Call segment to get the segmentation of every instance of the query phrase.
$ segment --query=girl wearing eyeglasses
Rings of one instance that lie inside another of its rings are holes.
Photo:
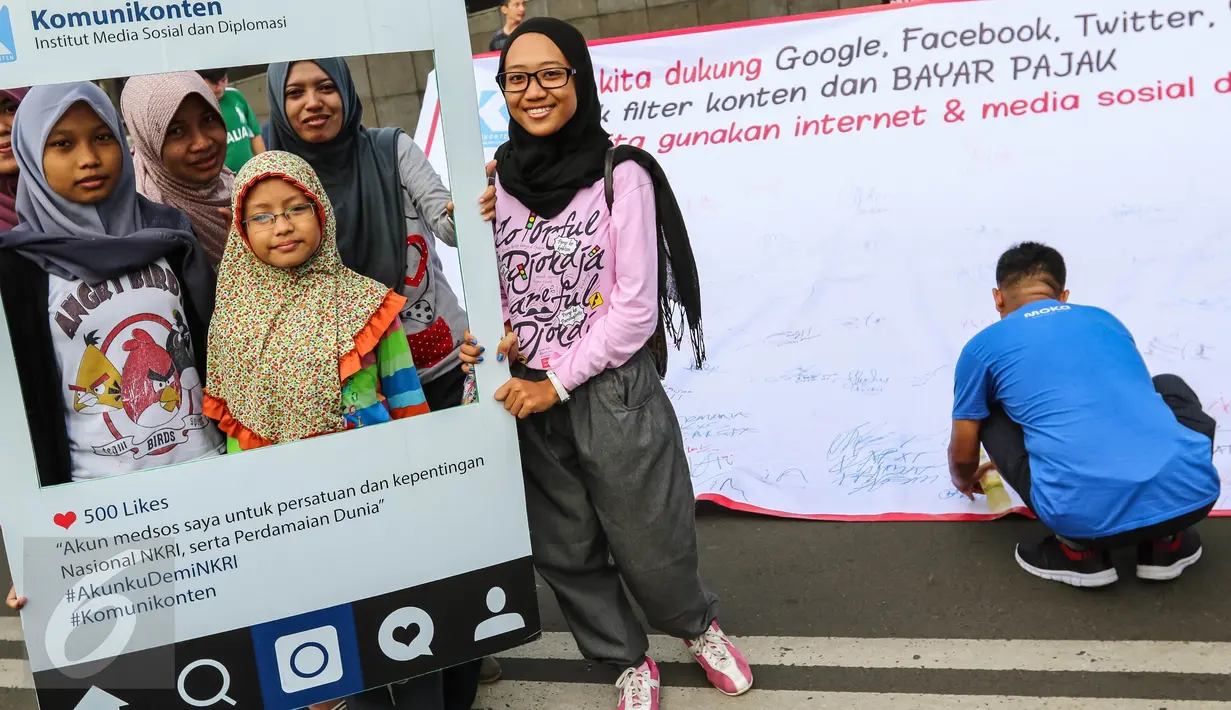
[[[337,251],[334,210],[313,169],[302,159],[282,151],[266,151],[247,162],[237,178],[232,203],[236,218],[220,268],[216,307],[208,344],[209,377],[204,411],[228,435],[228,451],[242,451],[421,414],[428,410],[398,314],[406,299],[387,287],[345,268]]]
[[[512,379],[491,395],[517,417],[536,569],[552,588],[584,657],[621,668],[619,710],[657,710],[660,672],[647,654],[648,640],[621,585],[625,583],[653,627],[683,640],[718,691],[739,696],[752,686],[751,668],[718,626],[716,600],[699,578],[694,495],[677,417],[660,380],[666,369],[666,334],[679,346],[686,323],[698,365],[703,359],[698,276],[683,220],[666,177],[652,156],[631,146],[614,149],[600,121],[601,110],[591,60],[582,33],[558,19],[534,18],[518,27],[501,56],[498,79],[511,115],[510,140],[497,151],[496,246],[509,333],[497,348],[497,358],[513,357]],[[463,369],[482,359],[482,348],[467,334],[462,350]]]

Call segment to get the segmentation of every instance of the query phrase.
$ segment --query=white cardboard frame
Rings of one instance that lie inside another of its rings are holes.
[[[51,541],[27,548],[27,540],[105,536],[294,497],[437,466],[442,462],[483,457],[485,465],[469,474],[427,482],[393,496],[377,516],[228,548],[239,555],[239,569],[217,579],[218,597],[176,610],[175,642],[349,602],[357,595],[328,580],[363,580],[364,596],[373,596],[530,555],[515,419],[488,396],[510,377],[506,365],[490,361],[478,366],[479,404],[286,445],[46,489],[40,487],[23,407],[0,407],[0,488],[0,520],[15,585],[31,599],[22,614],[33,671],[55,668],[41,642],[56,600],[37,597],[37,590],[56,586],[61,560],[34,559]],[[0,65],[0,86],[21,86],[331,56],[348,56],[434,49],[444,127],[451,138],[446,147],[471,331],[484,342],[496,343],[504,334],[491,226],[478,216],[477,199],[486,186],[466,14],[457,0],[367,0],[339,5],[328,0],[307,0],[277,9],[263,0],[222,0],[228,22],[286,16],[288,29],[235,35],[138,41],[106,48],[37,49],[35,40],[48,32],[30,32],[32,6],[55,13],[92,9],[60,1],[8,1],[16,59]],[[166,496],[171,509],[130,519],[83,525],[81,508]],[[0,389],[21,392],[7,324],[0,320]],[[51,522],[56,512],[77,511],[79,521],[66,533]],[[375,455],[357,463],[346,455],[359,446]],[[157,645],[135,637],[124,652]]]

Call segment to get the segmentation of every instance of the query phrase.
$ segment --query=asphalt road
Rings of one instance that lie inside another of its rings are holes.
[[[682,657],[663,663],[664,708],[730,708],[860,707],[859,698],[876,699],[866,707],[967,707],[1040,707],[1177,708],[1231,707],[1231,647],[1179,646],[1119,642],[1231,642],[1231,519],[1208,520],[1199,527],[1206,543],[1206,556],[1173,584],[1148,584],[1134,578],[1132,550],[1118,556],[1121,582],[1102,590],[1081,590],[1027,576],[1013,561],[1013,544],[1044,534],[1038,523],[1018,518],[986,523],[829,523],[775,519],[727,512],[704,505],[698,517],[704,577],[721,598],[724,630],[758,648],[778,648],[781,655],[819,649],[812,660],[785,661],[774,657],[750,658],[757,670],[757,691],[733,702],[704,689],[704,677]],[[539,585],[545,640],[504,661],[505,679],[485,691],[477,708],[544,708],[615,707],[615,673],[554,652],[536,655],[549,642],[567,645],[566,628],[548,588]],[[902,640],[933,639],[941,660],[907,655],[905,662],[888,657]],[[1013,641],[975,661],[943,660],[977,639]],[[29,690],[0,688],[0,710],[31,710],[36,707]],[[1114,643],[1089,646],[1103,651],[1065,655],[1050,652],[1063,640]],[[0,642],[0,659],[22,656],[21,642]],[[848,660],[826,657],[825,649],[841,647],[854,655]],[[1037,706],[1002,699],[1037,699]]]

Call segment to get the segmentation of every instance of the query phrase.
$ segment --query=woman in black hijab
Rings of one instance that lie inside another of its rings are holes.
[[[651,154],[629,146],[613,148],[604,128],[591,59],[581,32],[559,20],[535,17],[518,27],[501,55],[498,79],[512,118],[509,141],[497,151],[496,247],[504,293],[507,336],[498,347],[498,358],[513,357],[512,378],[492,395],[517,417],[533,549],[537,569],[555,593],[581,651],[587,658],[620,667],[620,710],[657,710],[659,670],[647,655],[648,640],[620,584],[625,582],[652,626],[684,640],[717,689],[738,696],[752,687],[751,668],[716,624],[716,602],[698,576],[694,494],[679,425],[660,378],[666,373],[667,335],[679,346],[687,324],[696,365],[704,363],[699,281],[685,225],[667,178]],[[462,362],[478,362],[482,348],[464,343]]]

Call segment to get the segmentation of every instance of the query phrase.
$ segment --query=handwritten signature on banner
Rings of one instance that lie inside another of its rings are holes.
[[[923,387],[934,381],[937,381],[937,376],[942,372],[950,369],[950,366],[941,366],[934,369],[929,372],[919,376],[906,378],[912,387]]]
[[[682,415],[678,417],[683,439],[686,443],[708,439],[731,439],[757,433],[757,429],[750,426],[751,415],[744,412],[729,412],[708,414]]]
[[[687,396],[692,394],[692,391],[678,388],[668,385],[664,387],[669,399],[673,402],[678,402],[682,400]]]
[[[804,329],[779,332],[772,334],[765,339],[765,343],[773,346],[780,347],[799,344],[811,340],[820,338],[822,334],[814,331],[813,328],[809,327]]]
[[[701,478],[724,472],[735,466],[734,456],[724,452],[716,446],[708,444],[689,445],[684,448],[690,465],[692,476],[696,478]]]
[[[817,366],[801,366],[794,368],[783,374],[768,378],[764,381],[771,383],[786,383],[797,384],[819,382],[837,382],[839,373],[822,371]]]
[[[850,494],[875,492],[888,485],[925,485],[937,482],[945,465],[938,460],[943,456],[942,450],[921,448],[926,442],[919,436],[898,437],[881,431],[882,427],[866,422],[835,436],[827,452],[827,461],[831,462],[830,472],[835,474],[835,483],[840,487],[849,489]]]
[[[843,389],[858,394],[873,395],[883,393],[892,380],[916,388],[938,384],[947,384],[943,374],[953,368],[949,365],[939,366],[918,375],[893,378],[887,375],[882,375],[876,368],[851,370],[844,375],[837,372],[829,371],[816,365],[793,366],[785,372],[758,380],[750,380],[774,384],[809,384],[813,383],[828,384],[840,383]]]
[[[1144,355],[1170,361],[1185,360],[1211,360],[1215,348],[1206,343],[1193,341],[1173,335],[1165,337],[1153,337],[1142,351]]]
[[[1205,410],[1215,417],[1222,415],[1231,414],[1231,402],[1227,402],[1226,395],[1220,395],[1205,406]]]
[[[855,370],[850,372],[843,386],[850,391],[867,394],[877,394],[882,393],[890,378],[879,376],[876,369],[866,371],[862,370]]]
[[[850,316],[837,319],[840,325],[845,328],[855,330],[875,327],[884,322],[885,318],[877,313],[873,312],[862,316]]]

